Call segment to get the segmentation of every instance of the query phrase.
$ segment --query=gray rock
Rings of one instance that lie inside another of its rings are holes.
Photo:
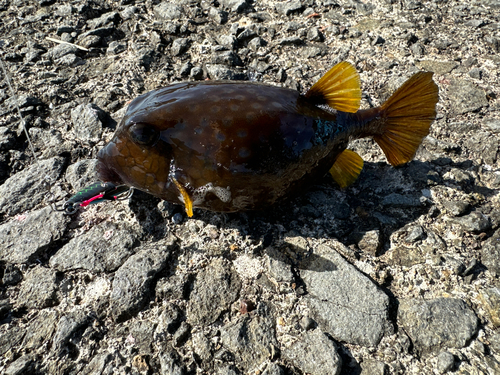
[[[104,353],[100,353],[95,355],[89,363],[83,369],[80,374],[83,375],[108,374],[112,374],[114,371],[114,367],[116,370],[115,363],[112,361],[117,357],[105,351]]]
[[[321,244],[308,259],[300,264],[300,274],[305,283],[308,294],[306,300],[312,311],[315,319],[323,330],[332,335],[335,339],[357,345],[368,346],[374,346],[378,344],[389,326],[388,313],[389,298],[381,290],[334,250]]]
[[[188,38],[176,38],[173,43],[170,50],[173,56],[177,56],[180,55],[185,52],[189,48],[189,44],[190,42]]]
[[[299,12],[300,11],[304,8],[300,0],[291,0],[293,1],[288,1],[276,3],[276,9],[279,13],[287,16],[295,12]]]
[[[34,359],[32,355],[27,354],[20,357],[10,364],[5,370],[4,375],[23,375],[32,373],[34,365]]]
[[[56,279],[56,275],[54,271],[41,266],[37,266],[27,273],[24,280],[21,285],[17,302],[18,305],[26,308],[32,308],[39,309],[55,305],[57,302],[56,294],[57,288]]]
[[[6,151],[10,149],[14,146],[16,142],[16,138],[14,133],[7,127],[0,127],[0,151]]]
[[[137,235],[132,228],[120,223],[116,224],[112,222],[104,222],[93,227],[87,232],[79,236],[74,238],[60,249],[49,261],[50,266],[60,271],[66,271],[80,269],[85,269],[93,272],[114,271],[123,264],[130,255],[134,253],[132,247],[137,237]]]
[[[234,71],[228,68],[227,66],[219,64],[207,64],[206,67],[209,77],[214,80],[230,80],[235,79],[236,75]]]
[[[0,354],[2,356],[10,350],[18,347],[25,334],[25,330],[15,326],[7,330],[3,331],[0,337]]]
[[[448,217],[447,221],[459,225],[462,229],[466,231],[480,233],[486,231],[491,228],[492,224],[490,218],[478,211],[475,211],[467,215],[461,217],[449,218]]]
[[[455,216],[460,216],[467,212],[470,208],[470,204],[466,202],[462,201],[451,201],[447,202],[444,202],[444,205],[447,211],[451,214]]]
[[[212,7],[211,7],[209,11],[209,17],[215,21],[217,23],[221,25],[226,23],[228,18],[228,12]]]
[[[222,0],[218,3],[225,9],[228,9],[232,11],[232,12],[241,13],[249,6],[246,0]]]
[[[70,165],[67,169],[65,175],[66,180],[70,183],[73,188],[75,193],[79,191],[98,180],[96,170],[97,163],[97,159],[84,159]]]
[[[230,66],[238,66],[242,65],[242,62],[238,55],[231,51],[222,51],[213,55],[212,60],[213,64],[222,64]]]
[[[103,130],[103,121],[105,118],[105,114],[96,104],[80,104],[71,111],[71,117],[74,127],[74,133],[77,139],[86,142],[98,142],[101,138]]]
[[[45,309],[40,311],[38,315],[30,322],[22,343],[23,348],[28,349],[37,349],[50,341],[56,328],[56,325],[59,319],[58,313],[52,309]]]
[[[111,308],[111,314],[116,321],[121,321],[129,318],[143,308],[149,297],[151,284],[157,273],[161,271],[165,268],[168,259],[175,246],[175,241],[173,237],[169,237],[159,242],[143,246],[121,266],[115,274],[112,286],[112,290],[110,298]]]
[[[121,53],[127,50],[127,44],[126,42],[116,41],[112,41],[109,45],[106,51],[107,54],[110,55],[116,55]]]
[[[67,224],[70,220],[69,216],[65,215],[63,212],[53,211],[51,207],[46,207],[39,210],[32,212],[21,218],[6,223],[0,226],[0,260],[11,263],[26,263],[32,261],[41,255],[45,249],[53,243],[61,238],[65,231]]]
[[[422,353],[437,352],[446,347],[460,348],[465,347],[477,332],[478,326],[478,319],[474,313],[462,300],[453,298],[439,298],[431,300],[409,299],[400,301],[398,313],[398,325],[405,330],[412,340],[417,350]]]
[[[198,274],[192,290],[186,312],[188,321],[194,325],[205,325],[215,322],[223,311],[228,310],[230,306],[237,298],[239,294],[241,286],[241,281],[229,263],[223,259],[214,259],[208,266],[201,270]]]
[[[31,128],[28,130],[32,142],[36,148],[43,150],[43,157],[51,157],[56,156],[66,151],[70,151],[69,147],[64,148],[64,143],[62,135],[60,131],[53,129],[49,129]]]
[[[3,278],[2,276],[2,281],[5,286],[14,285],[15,285],[23,279],[22,273],[19,269],[19,268],[11,264],[8,264],[5,268]]]
[[[496,287],[492,287],[480,291],[478,298],[481,303],[481,307],[488,313],[490,321],[495,328],[500,327],[500,288]]]
[[[179,307],[173,304],[168,304],[164,306],[164,307],[158,320],[159,322],[156,328],[156,334],[165,337],[169,334],[174,334],[179,327],[183,318],[182,312]]]
[[[368,360],[364,360],[361,364],[362,372],[361,370],[361,375],[386,375],[388,372],[388,365],[383,362],[376,360],[370,359],[366,359]]]
[[[120,17],[118,13],[119,12],[107,12],[109,13],[102,14],[100,17],[92,19],[86,22],[91,29],[100,28],[107,25],[111,23],[114,23],[118,21]]]
[[[449,73],[460,65],[455,61],[445,61],[437,60],[439,61],[429,60],[424,60],[416,62],[416,66],[424,70],[436,73],[438,75],[443,75]]]
[[[339,375],[342,367],[342,361],[340,356],[337,351],[337,347],[334,342],[327,337],[319,328],[315,330],[304,332],[289,346],[282,347],[282,357],[289,361],[304,373],[308,373],[318,375]]]
[[[438,370],[440,374],[443,374],[453,370],[455,360],[454,355],[447,351],[442,351],[437,357],[436,369]]]
[[[260,304],[257,308],[255,314],[246,314],[235,321],[226,325],[221,328],[221,341],[225,348],[233,353],[236,363],[247,368],[250,373],[259,368],[265,362],[276,357],[278,353],[278,343],[275,335],[275,322],[266,305]]]
[[[488,102],[484,90],[479,88],[471,82],[467,81],[453,81],[450,85],[448,91],[451,101],[453,111],[457,114],[462,114],[477,111],[483,107],[488,107]]]
[[[481,260],[488,270],[494,275],[500,275],[500,228],[492,236],[486,240],[481,249]]]
[[[11,311],[12,306],[10,303],[9,299],[3,299],[1,300],[0,301],[0,321],[3,320],[6,315]]]
[[[35,163],[22,171],[15,174],[5,181],[0,187],[0,213],[4,213],[10,216],[13,216],[23,211],[29,210],[33,208],[41,202],[47,192],[47,181],[53,182],[57,180],[63,170],[65,159],[61,157],[56,157]]]
[[[380,249],[382,244],[381,238],[381,234],[379,230],[373,230],[365,232],[358,232],[353,234],[355,240],[360,250],[368,254],[376,255]]]
[[[165,20],[172,20],[181,18],[183,15],[183,10],[181,6],[175,5],[175,3],[164,1],[153,7],[154,13],[157,18]]]
[[[500,119],[495,118],[491,118],[489,119],[485,119],[483,122],[483,123],[488,129],[489,130],[495,133],[500,133]]]
[[[307,39],[311,41],[318,42],[322,42],[324,38],[323,34],[321,32],[317,27],[312,27],[314,28],[309,29],[307,33]]]
[[[278,283],[284,282],[291,283],[294,281],[294,277],[290,263],[286,256],[278,250],[270,247],[265,250],[266,256],[265,258],[266,272],[270,278],[274,281]]]
[[[68,313],[62,316],[58,321],[56,331],[55,331],[52,343],[54,347],[55,352],[60,355],[65,349],[72,336],[90,322],[90,318],[86,312],[82,309],[78,309]]]
[[[268,365],[262,373],[262,375],[285,375],[285,370],[279,365],[273,362]]]
[[[169,349],[161,354],[160,357],[161,375],[183,375],[186,373],[186,369],[179,356],[177,352],[173,349]]]
[[[49,50],[45,55],[45,57],[50,58],[48,59],[56,60],[70,54],[74,55],[75,54],[79,51],[78,48],[72,45],[63,43],[64,44],[58,44],[54,47]]]

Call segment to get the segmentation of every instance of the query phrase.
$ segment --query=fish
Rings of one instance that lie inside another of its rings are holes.
[[[144,191],[169,202],[183,205],[188,216],[193,216],[193,209],[197,208],[220,212],[230,212],[265,209],[287,197],[297,195],[329,173],[341,188],[346,188],[357,179],[363,168],[363,159],[347,147],[352,140],[370,137],[381,147],[390,165],[399,166],[411,161],[435,118],[439,92],[430,72],[419,72],[410,77],[385,103],[378,107],[360,110],[361,95],[360,78],[354,66],[344,60],[331,68],[304,94],[294,90],[256,82],[238,81],[200,81],[175,83],[141,95],[131,102],[111,141],[98,152],[97,173],[102,181],[117,185],[125,185]]]

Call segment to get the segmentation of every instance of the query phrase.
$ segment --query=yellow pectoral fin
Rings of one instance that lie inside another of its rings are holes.
[[[186,212],[189,218],[193,216],[193,208],[192,201],[186,190],[176,179],[172,177],[172,180],[181,194],[182,197],[184,202]]]
[[[364,163],[362,159],[358,154],[353,151],[346,149],[340,154],[334,164],[331,168],[329,172],[333,178],[342,189],[345,188],[355,182],[361,172],[363,168]]]

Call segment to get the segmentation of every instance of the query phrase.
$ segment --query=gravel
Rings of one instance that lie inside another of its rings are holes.
[[[119,373],[150,374],[389,374],[500,373],[500,138],[500,6],[497,0],[477,0],[473,2],[310,0],[276,1],[221,0],[216,2],[126,0],[117,2],[75,0],[69,3],[48,0],[36,1],[0,1],[0,52],[18,96],[14,97],[0,72],[0,373],[73,374]],[[440,93],[437,118],[413,161],[399,168],[390,168],[379,148],[369,139],[357,140],[350,145],[366,162],[356,184],[342,191],[327,177],[301,194],[262,212],[220,214],[195,210],[194,218],[187,218],[182,208],[138,192],[128,201],[94,205],[70,216],[51,209],[52,200],[60,208],[66,199],[95,180],[95,156],[111,137],[130,100],[151,90],[184,80],[229,79],[257,81],[305,91],[330,67],[343,59],[353,63],[361,76],[364,109],[383,103],[406,79],[419,70],[433,71]],[[14,104],[18,103],[40,162],[34,160]]]

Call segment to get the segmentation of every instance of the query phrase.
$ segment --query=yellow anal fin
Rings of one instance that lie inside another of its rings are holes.
[[[355,182],[361,172],[363,168],[364,163],[362,158],[355,152],[351,150],[346,149],[340,154],[334,164],[331,168],[329,172],[333,178],[342,189],[345,188]]]
[[[354,113],[359,109],[361,97],[360,78],[354,66],[347,62],[340,62],[333,67],[316,82],[306,93],[305,97],[325,102],[331,107],[337,110],[350,113]]]
[[[412,160],[423,138],[429,133],[429,129],[436,116],[436,105],[439,99],[437,86],[432,79],[433,73],[427,72],[419,72],[414,75],[399,88],[381,107],[381,118],[385,120],[381,133],[374,136],[373,138],[383,150],[390,164],[394,166],[400,165],[408,162]]]
[[[176,179],[172,177],[172,180],[181,194],[184,202],[186,212],[189,218],[193,216],[193,208],[192,201],[186,190]]]

